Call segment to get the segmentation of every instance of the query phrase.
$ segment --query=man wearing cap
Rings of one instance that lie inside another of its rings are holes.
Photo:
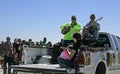
[[[100,29],[100,24],[96,21],[95,20],[95,14],[91,14],[90,17],[90,22],[86,24],[85,28],[86,27],[87,27],[90,33],[94,36],[95,40],[98,40],[98,36],[99,38],[98,33],[98,32]]]
[[[71,18],[71,22],[65,24],[61,26],[61,32],[64,36],[64,41],[63,46],[65,47],[69,45],[67,44],[73,43],[73,39],[72,35],[75,33],[80,32],[81,28],[81,24],[77,22],[76,16],[73,15]]]

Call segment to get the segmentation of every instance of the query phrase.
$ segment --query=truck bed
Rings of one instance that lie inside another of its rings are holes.
[[[12,65],[11,67],[13,70],[13,74],[16,72],[24,72],[37,73],[43,73],[41,74],[50,73],[62,73],[60,74],[65,73],[67,74],[67,72],[65,68],[60,68],[58,64],[28,64],[26,65]]]

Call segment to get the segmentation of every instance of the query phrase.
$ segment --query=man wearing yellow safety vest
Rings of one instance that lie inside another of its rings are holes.
[[[71,22],[65,24],[61,26],[61,32],[64,36],[64,41],[63,46],[65,47],[72,43],[73,43],[73,39],[72,35],[77,32],[80,32],[81,28],[81,24],[77,22],[76,16],[73,15],[71,18]]]

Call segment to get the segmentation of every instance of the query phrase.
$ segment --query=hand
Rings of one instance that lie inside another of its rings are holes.
[[[95,21],[91,23],[91,26],[94,28],[98,27],[97,26],[97,22]]]
[[[66,34],[68,31],[69,33],[70,27],[66,26],[65,25],[61,31],[62,34]]]
[[[70,28],[69,26],[64,26],[64,28],[67,32]]]

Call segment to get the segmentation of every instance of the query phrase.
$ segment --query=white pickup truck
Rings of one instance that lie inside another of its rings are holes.
[[[100,32],[99,35],[99,42],[100,40],[99,44],[94,47],[81,47],[83,48],[82,50],[82,54],[83,54],[80,58],[81,60],[79,62],[80,74],[120,74],[120,37],[117,36],[109,33],[104,32]],[[12,65],[11,68],[13,69],[13,73],[19,73],[19,74],[23,72],[27,72],[37,74],[37,73],[44,74],[50,73],[55,74],[57,73],[62,74],[67,74],[67,72],[65,68],[60,68],[58,64],[48,64],[50,63],[43,64],[39,63],[41,64],[34,64],[18,65]]]

